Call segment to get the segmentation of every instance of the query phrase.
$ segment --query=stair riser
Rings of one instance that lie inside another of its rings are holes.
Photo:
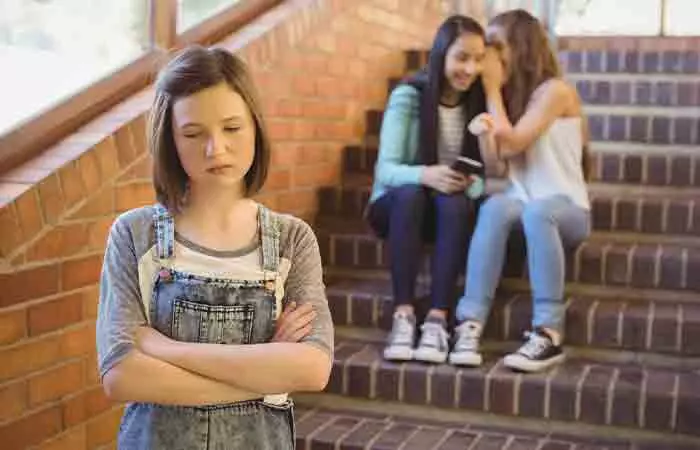
[[[653,304],[645,302],[633,303],[617,303],[571,298],[568,303],[566,321],[566,344],[575,346],[675,354],[690,356],[700,355],[700,314],[696,308],[689,309],[679,305]],[[361,294],[344,294],[329,292],[329,303],[335,326],[350,326],[364,328],[378,328],[388,331],[391,327],[393,304],[390,296]],[[530,328],[532,315],[531,301],[523,296],[515,296],[506,300],[501,299],[495,304],[484,333],[484,339],[496,341],[521,341],[523,332]],[[429,299],[422,297],[419,307],[427,308]]]
[[[457,369],[448,365],[396,364],[382,361],[379,347],[348,345],[337,349],[330,383],[327,390],[333,393],[359,398],[388,400],[414,404],[488,412],[505,415],[637,428],[667,432],[676,432],[698,435],[697,419],[699,412],[694,375],[650,372],[634,367],[621,369],[572,361],[556,371],[542,374],[515,374],[490,357],[484,366],[476,369]]]
[[[674,235],[700,236],[700,206],[693,200],[653,200],[629,199],[622,196],[618,198],[604,197],[592,197],[592,210],[593,228],[597,231],[610,231]],[[345,217],[349,219],[357,219],[363,216],[370,194],[369,188],[323,188],[319,193],[319,206],[321,215],[329,217]]]
[[[576,251],[567,253],[567,268],[566,281],[592,285],[654,289],[682,290],[700,293],[700,253],[692,249],[676,249],[670,250],[655,246],[617,247],[615,245],[596,242],[585,242]],[[369,235],[335,234],[320,230],[317,231],[323,259],[325,265],[351,269],[355,268],[368,269],[387,269],[389,257],[385,244]],[[514,235],[510,240],[504,270],[504,277],[527,279],[522,238],[518,238]],[[425,255],[422,273],[429,273],[429,258]]]
[[[578,79],[572,81],[576,87],[582,101],[587,104],[596,105],[639,106],[668,107],[687,107],[700,106],[700,98],[698,94],[700,83],[691,81],[651,80],[624,81],[612,80],[596,80]]]
[[[594,168],[591,180],[607,183],[642,185],[649,186],[700,187],[700,155],[696,156],[670,153],[666,155],[654,154],[606,152],[596,152],[592,155]],[[377,157],[377,148],[347,147],[344,152],[344,169],[346,173],[359,173],[372,174]]]
[[[587,51],[571,51],[559,51],[558,57],[563,73],[588,73],[595,74],[604,73],[617,74],[621,73],[638,74],[700,74],[700,64],[698,51],[601,51],[597,50]],[[407,51],[405,66],[407,72],[411,72],[419,69],[427,63],[428,51]]]

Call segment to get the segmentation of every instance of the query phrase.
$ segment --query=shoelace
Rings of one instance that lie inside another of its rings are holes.
[[[442,343],[446,342],[448,336],[446,331],[441,325],[433,323],[424,323],[421,327],[422,333],[421,342],[424,343],[428,342],[433,343],[436,341],[442,344]]]
[[[458,329],[458,338],[455,344],[455,351],[461,352],[462,351],[476,351],[478,348],[478,335],[476,331],[469,327]]]
[[[526,332],[525,336],[528,340],[517,352],[527,357],[532,359],[544,351],[549,345],[549,341],[545,338],[533,332]]]

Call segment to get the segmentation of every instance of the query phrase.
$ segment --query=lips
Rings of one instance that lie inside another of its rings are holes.
[[[207,169],[207,172],[217,174],[229,170],[233,168],[233,166],[228,164],[221,164],[223,165],[219,165],[211,167]]]

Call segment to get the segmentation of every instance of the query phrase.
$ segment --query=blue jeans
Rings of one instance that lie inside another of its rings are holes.
[[[370,225],[379,237],[388,241],[390,254],[390,264],[395,305],[411,304],[415,298],[415,284],[420,267],[423,243],[435,242],[431,267],[431,308],[446,310],[451,308],[456,297],[455,286],[466,256],[466,251],[475,208],[474,201],[468,198],[462,193],[447,195],[419,185],[403,185],[392,189],[369,206],[368,219]]]
[[[497,194],[488,199],[481,207],[468,254],[464,296],[459,301],[456,313],[457,321],[474,320],[484,324],[489,315],[504,263],[507,240],[514,225],[521,221],[527,244],[528,269],[533,296],[533,327],[545,327],[563,333],[565,306],[563,300],[565,277],[565,247],[577,247],[590,233],[590,211],[577,206],[566,196],[555,196],[524,203],[505,194]]]

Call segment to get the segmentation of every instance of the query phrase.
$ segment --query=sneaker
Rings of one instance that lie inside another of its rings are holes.
[[[428,318],[421,327],[422,334],[417,348],[413,353],[414,360],[431,363],[443,363],[447,360],[448,352],[448,345],[449,335],[446,329],[446,324],[444,320]]]
[[[388,360],[403,361],[411,360],[413,356],[413,348],[415,337],[415,324],[416,320],[414,315],[396,311],[393,316],[393,323],[391,332],[388,339],[387,345],[384,350],[384,358]]]
[[[476,367],[481,365],[483,361],[481,353],[479,351],[479,344],[482,328],[478,322],[470,321],[466,321],[455,328],[456,340],[452,351],[449,355],[449,363],[455,365]]]
[[[536,372],[544,370],[562,362],[566,358],[561,346],[554,345],[552,340],[542,329],[536,329],[525,334],[527,341],[514,353],[507,355],[504,359],[504,365],[514,370],[524,372]]]

